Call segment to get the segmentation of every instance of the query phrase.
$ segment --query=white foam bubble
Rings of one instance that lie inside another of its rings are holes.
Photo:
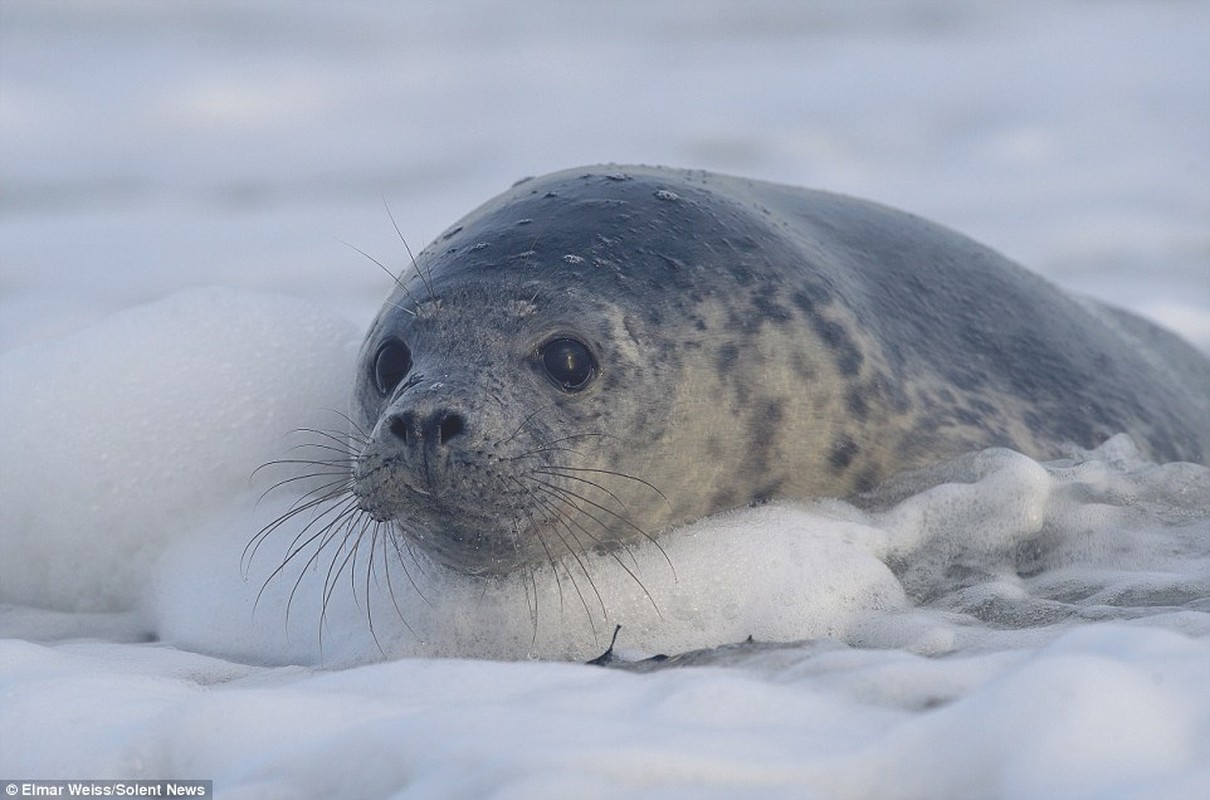
[[[5,445],[0,459],[0,595],[5,601],[55,608],[99,611],[128,609],[139,602],[163,549],[222,515],[250,491],[249,475],[261,464],[281,453],[283,431],[316,422],[323,408],[344,408],[347,365],[358,335],[351,326],[300,300],[224,289],[198,289],[117,314],[99,324],[63,338],[6,352],[0,359],[0,418],[5,420]]]
[[[1005,449],[973,454],[913,478],[918,490],[882,509],[863,510],[839,501],[777,504],[719,515],[614,556],[591,553],[560,567],[504,579],[476,580],[394,552],[366,547],[334,578],[349,551],[308,545],[289,563],[285,559],[309,520],[292,520],[263,545],[245,579],[235,567],[250,525],[227,527],[181,551],[166,569],[159,601],[161,635],[188,648],[268,661],[303,660],[331,665],[402,656],[587,659],[603,652],[616,625],[621,625],[618,649],[632,656],[680,652],[744,641],[783,642],[829,638],[854,644],[935,653],[982,647],[1022,646],[1047,641],[1066,625],[1092,618],[1124,620],[1196,608],[1210,578],[1210,470],[1191,464],[1146,464],[1123,436],[1078,461],[1044,465]],[[266,522],[284,509],[289,497],[260,509]]]

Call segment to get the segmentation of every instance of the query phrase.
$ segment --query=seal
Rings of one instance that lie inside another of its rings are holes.
[[[781,498],[860,496],[891,475],[988,447],[1005,446],[1038,458],[1055,458],[1126,431],[1151,459],[1205,462],[1210,454],[1210,361],[1175,336],[1133,315],[1068,296],[1046,281],[958,233],[898,210],[840,195],[696,171],[612,165],[577,169],[523,181],[461,220],[415,257],[369,331],[360,355],[352,410],[356,427],[349,484],[360,510],[389,527],[394,542],[465,574],[500,575],[596,550],[622,555],[630,545],[715,512]]]

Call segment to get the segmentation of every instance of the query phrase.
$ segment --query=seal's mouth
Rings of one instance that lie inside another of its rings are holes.
[[[351,473],[351,489],[360,509],[377,521],[384,522],[419,516],[448,517],[469,513],[473,516],[481,506],[471,486],[463,486],[463,481],[454,476],[442,475],[440,481],[431,474],[420,474],[402,459],[388,456],[384,458],[360,458],[355,461]]]
[[[475,489],[484,480],[445,480],[439,483],[418,474],[396,459],[388,458],[371,465],[364,459],[356,463],[352,472],[351,488],[359,507],[377,521],[388,521],[422,517],[451,519],[483,517],[483,521],[490,520],[490,515],[484,507],[481,493]]]
[[[359,508],[377,522],[390,523],[392,533],[403,547],[422,553],[431,560],[465,574],[505,575],[541,557],[540,553],[531,553],[523,543],[532,537],[532,522],[528,521],[527,507],[512,507],[509,502],[520,502],[519,497],[486,492],[494,482],[486,475],[466,476],[466,480],[445,483],[440,493],[402,464],[388,458],[370,469],[354,470],[351,488]]]
[[[422,497],[430,498],[435,496],[434,493],[413,484],[403,482],[406,489]]]
[[[393,521],[393,532],[406,546],[419,550],[429,559],[443,566],[468,575],[497,577],[511,574],[531,561],[519,536],[502,534],[498,531],[468,523],[464,520],[457,523],[446,521],[422,525],[413,520],[404,519]]]

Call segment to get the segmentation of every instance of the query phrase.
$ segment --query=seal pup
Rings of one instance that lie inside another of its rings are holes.
[[[893,474],[996,445],[1051,459],[1126,431],[1153,460],[1206,462],[1210,449],[1210,361],[1179,338],[1133,315],[1073,297],[987,248],[951,230],[882,205],[834,194],[703,172],[632,166],[577,168],[523,181],[466,216],[417,255],[369,330],[358,363],[352,415],[357,428],[347,485],[359,510],[388,527],[395,542],[465,574],[500,575],[596,550],[617,553],[668,528],[724,510],[779,498],[859,495]]]

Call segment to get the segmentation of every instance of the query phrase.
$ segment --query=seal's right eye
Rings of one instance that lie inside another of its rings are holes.
[[[384,395],[390,393],[403,379],[411,369],[412,361],[410,350],[404,343],[397,339],[392,338],[384,342],[379,348],[373,362],[373,380],[379,392]]]
[[[538,353],[548,377],[563,391],[571,393],[580,391],[588,386],[597,373],[597,364],[586,344],[574,339],[562,337],[551,340],[541,348]]]

